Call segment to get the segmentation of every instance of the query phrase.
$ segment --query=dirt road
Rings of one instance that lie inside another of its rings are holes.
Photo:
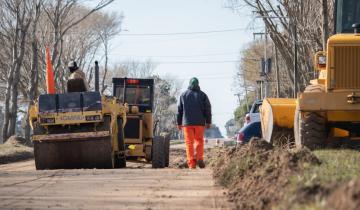
[[[228,209],[229,205],[226,201],[224,193],[220,188],[215,186],[210,169],[200,170],[177,169],[173,168],[156,170],[137,164],[129,164],[131,168],[112,170],[67,170],[37,171],[35,170],[33,161],[22,162],[4,165],[0,165],[0,209],[149,209]]]

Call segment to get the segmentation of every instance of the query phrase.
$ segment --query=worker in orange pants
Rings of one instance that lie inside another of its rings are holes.
[[[204,133],[205,127],[203,126],[184,126],[183,128],[186,145],[186,154],[189,168],[196,168],[196,163],[198,162],[199,167],[201,168],[205,167],[203,160],[204,160]],[[196,156],[194,153],[196,150]]]
[[[201,168],[205,168],[204,157],[204,134],[205,128],[210,128],[211,124],[211,105],[209,100],[206,94],[200,90],[198,78],[191,78],[188,90],[182,94],[180,98],[178,107],[177,124],[179,130],[183,129],[186,146],[186,151],[188,167],[191,169],[195,169],[197,164]],[[193,150],[195,145],[195,151]],[[196,152],[196,155],[193,153]]]

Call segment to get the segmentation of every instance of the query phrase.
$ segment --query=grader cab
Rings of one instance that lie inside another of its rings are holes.
[[[279,140],[277,131],[293,129],[293,137],[282,134],[288,139],[295,138],[295,145],[298,147],[306,146],[313,149],[323,146],[335,140],[360,140],[360,1],[356,0],[337,0],[335,11],[335,30],[337,34],[329,38],[326,51],[316,53],[314,61],[315,65],[315,69],[319,71],[319,75],[318,79],[310,81],[310,85],[300,94],[297,99],[267,99],[261,110],[262,127],[264,138],[268,141],[274,143]]]

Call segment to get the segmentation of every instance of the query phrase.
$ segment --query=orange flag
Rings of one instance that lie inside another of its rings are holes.
[[[55,86],[55,82],[53,72],[53,68],[51,59],[50,54],[50,50],[47,46],[46,49],[46,77],[47,93],[50,94],[56,94]]]

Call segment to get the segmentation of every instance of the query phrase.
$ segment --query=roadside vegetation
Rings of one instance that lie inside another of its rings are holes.
[[[249,144],[239,148],[223,149],[213,150],[212,156],[217,157],[212,159],[211,164],[214,170],[214,175],[218,183],[229,189],[228,196],[229,200],[235,203],[237,209],[333,209],[353,209],[355,210],[360,208],[360,188],[358,187],[360,183],[360,151],[346,149],[332,150],[320,150],[312,152],[308,149],[292,150],[291,151],[273,147],[265,141],[254,139]]]

